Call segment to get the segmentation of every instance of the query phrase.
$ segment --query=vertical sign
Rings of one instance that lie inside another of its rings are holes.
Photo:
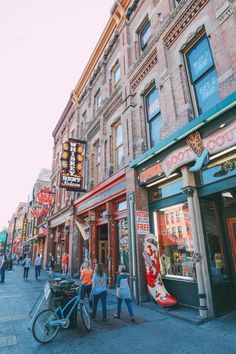
[[[70,140],[62,144],[63,149],[61,157],[61,169],[62,167],[60,178],[60,187],[68,190],[77,191],[84,191],[85,189],[84,176],[85,178],[85,166],[84,168],[85,160],[85,153],[86,145],[84,141],[77,140],[73,139],[68,139]]]
[[[137,234],[141,235],[145,235],[149,233],[150,232],[149,219],[149,212],[145,211],[136,211],[136,220]]]

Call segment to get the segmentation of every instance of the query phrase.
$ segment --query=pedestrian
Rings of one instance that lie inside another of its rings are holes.
[[[123,264],[119,266],[118,271],[119,269],[119,274],[117,277],[116,289],[117,301],[117,313],[113,316],[118,319],[120,318],[122,300],[124,299],[126,303],[128,310],[130,316],[132,321],[135,321],[132,308],[131,301],[131,294],[129,285],[128,281],[129,275],[126,271],[126,267]]]
[[[49,276],[52,277],[54,276],[55,263],[55,259],[53,255],[51,254],[50,253],[49,266]]]
[[[89,306],[91,311],[92,309],[93,303],[91,298],[92,282],[93,275],[93,271],[91,267],[89,262],[85,261],[83,264],[81,271],[80,280],[82,281],[81,298],[84,299],[87,294],[89,301]]]
[[[36,280],[40,279],[41,268],[42,264],[42,258],[39,253],[36,258],[34,263],[35,269],[35,276]]]
[[[95,319],[97,311],[97,307],[99,299],[101,299],[102,307],[103,321],[106,322],[107,320],[106,297],[107,299],[107,276],[104,270],[103,264],[99,263],[98,263],[95,268],[95,272],[93,275],[92,282],[92,286],[91,297],[93,297],[93,309],[91,315],[92,318]]]
[[[67,254],[65,253],[63,253],[62,260],[62,274],[65,275],[67,274],[68,268],[68,258],[69,258]]]
[[[4,283],[5,279],[5,271],[7,267],[7,260],[5,254],[3,254],[1,258],[0,266],[0,270],[1,278],[0,283]]]
[[[16,258],[17,265],[19,265],[20,259],[20,255],[18,254],[17,253]]]
[[[22,263],[22,266],[24,267],[24,271],[23,275],[25,281],[26,279],[27,281],[28,277],[29,270],[32,264],[32,262],[29,254],[28,253]]]

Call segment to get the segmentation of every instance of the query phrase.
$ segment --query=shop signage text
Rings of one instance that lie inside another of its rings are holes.
[[[62,169],[60,177],[60,187],[65,188],[69,190],[75,190],[80,191],[84,190],[84,180],[85,170],[84,166],[85,156],[85,142],[78,140],[73,139],[69,139],[67,142],[63,143],[63,149],[61,157],[61,167]]]
[[[137,234],[141,235],[145,235],[149,233],[150,232],[149,219],[149,212],[145,211],[136,211],[136,228]]]
[[[204,146],[208,150],[210,155],[213,155],[217,153],[227,149],[236,144],[236,122],[230,125],[211,135],[203,139]],[[167,177],[174,171],[178,168],[190,162],[195,160],[196,156],[192,149],[187,145],[180,148],[169,154],[161,163],[163,169]]]

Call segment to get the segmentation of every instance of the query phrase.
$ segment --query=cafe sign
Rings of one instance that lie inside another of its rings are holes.
[[[63,150],[61,156],[61,166],[60,183],[60,187],[68,190],[77,191],[85,191],[85,183],[84,179],[85,175],[85,155],[86,145],[84,141],[77,140],[73,139],[69,139],[66,143],[65,141],[62,146]]]
[[[235,145],[236,145],[236,121],[228,126],[207,137],[202,139],[203,145],[208,151],[210,156],[220,152],[225,150]],[[190,162],[195,161],[196,155],[194,151],[190,146],[186,145],[169,154],[161,163],[162,168],[164,172],[167,177],[174,171],[178,168]]]

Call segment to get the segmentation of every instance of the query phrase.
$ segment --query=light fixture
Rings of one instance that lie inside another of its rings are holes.
[[[157,184],[159,184],[164,181],[168,181],[167,180],[178,175],[178,173],[174,173],[169,176],[167,177],[164,177],[155,181],[151,183],[146,186],[148,188]]]
[[[230,193],[232,192],[225,191],[227,192],[222,192],[222,197],[229,198],[234,198],[234,196]]]
[[[236,149],[236,146],[232,146],[232,147],[228,149],[218,153],[212,156],[210,156],[210,160],[213,160],[223,155],[225,155],[230,152]]]
[[[219,127],[220,128],[224,128],[226,125],[226,123],[222,123]]]

